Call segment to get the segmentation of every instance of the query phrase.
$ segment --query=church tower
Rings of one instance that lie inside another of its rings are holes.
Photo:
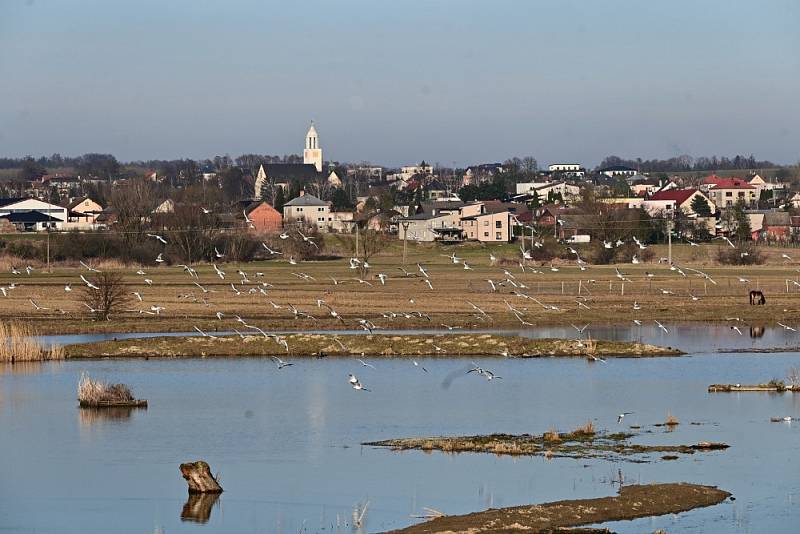
[[[322,151],[319,145],[319,138],[312,121],[306,137],[304,153],[304,164],[313,164],[318,172],[322,172],[323,159],[322,158]]]

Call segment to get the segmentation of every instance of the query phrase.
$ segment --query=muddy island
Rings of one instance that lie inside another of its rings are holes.
[[[512,357],[525,358],[548,357],[580,357],[595,360],[613,357],[631,358],[644,357],[679,356],[685,353],[676,349],[635,342],[597,340],[592,342],[566,339],[534,339],[493,334],[469,333],[434,335],[396,335],[388,334],[347,335],[298,333],[278,335],[268,333],[221,335],[208,333],[203,336],[134,338],[70,345],[65,347],[66,358],[153,357],[256,357],[260,356],[297,357],[351,356],[356,355],[376,356],[491,357]]]
[[[464,515],[439,517],[428,522],[393,531],[393,534],[431,534],[441,532],[469,532],[473,534],[493,532],[518,532],[537,533],[550,532],[579,526],[684,512],[692,509],[716,505],[728,498],[731,494],[716,487],[684,483],[621,486],[618,496],[578,500],[567,500],[541,504],[487,510]],[[609,532],[603,529],[592,529],[579,532]]]

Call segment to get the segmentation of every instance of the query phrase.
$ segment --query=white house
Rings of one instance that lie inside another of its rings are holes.
[[[67,208],[32,198],[5,198],[0,200],[0,217],[5,218],[24,230],[33,230],[40,231],[48,228],[53,229],[61,229],[68,218]]]

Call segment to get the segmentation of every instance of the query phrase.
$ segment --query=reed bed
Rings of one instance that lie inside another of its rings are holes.
[[[64,359],[65,355],[63,347],[54,345],[46,347],[37,340],[38,332],[28,323],[14,321],[8,322],[0,321],[0,362],[6,362],[11,363],[27,361],[59,360]]]
[[[78,384],[78,400],[83,403],[97,404],[101,403],[118,402],[131,402],[135,400],[132,392],[129,387],[123,384],[112,384],[92,379],[85,373],[83,373]]]

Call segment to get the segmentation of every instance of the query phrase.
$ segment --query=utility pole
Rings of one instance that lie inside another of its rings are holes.
[[[356,234],[355,253],[355,257],[358,258],[359,246],[359,236],[360,232],[358,223],[357,222],[355,223],[356,229]]]
[[[672,264],[672,237],[671,239],[673,222],[671,215],[667,221],[668,246],[668,262],[671,267]]]
[[[403,237],[403,251],[402,264],[405,268],[406,263],[407,251],[407,230],[410,224],[411,223],[407,221],[403,221],[401,224],[404,230]]]
[[[51,273],[50,260],[50,227],[48,222],[47,231],[47,269],[48,273]]]

